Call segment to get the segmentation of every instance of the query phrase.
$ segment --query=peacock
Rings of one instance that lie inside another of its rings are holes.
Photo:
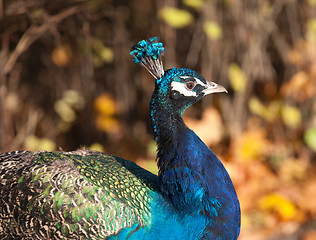
[[[130,51],[134,62],[146,68],[155,79],[155,87],[150,104],[150,116],[154,139],[157,145],[157,155],[156,159],[159,171],[156,175],[125,159],[96,151],[78,150],[70,152],[24,151],[16,151],[0,154],[0,239],[107,239],[112,240],[135,239],[140,240],[153,239],[201,239],[234,240],[238,238],[240,230],[240,205],[232,181],[220,160],[183,121],[182,114],[187,108],[209,94],[226,91],[223,86],[206,80],[195,71],[185,68],[174,68],[164,71],[161,57],[165,52],[165,48],[156,36],[139,42]]]

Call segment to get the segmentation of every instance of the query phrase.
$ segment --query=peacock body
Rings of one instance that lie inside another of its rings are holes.
[[[39,152],[19,151],[0,154],[0,239],[147,239],[203,239],[232,240],[238,238],[240,227],[240,211],[238,199],[229,175],[218,158],[182,120],[182,114],[186,108],[198,101],[207,94],[226,91],[223,87],[212,82],[208,82],[201,76],[191,69],[173,68],[164,72],[160,58],[165,50],[156,37],[140,42],[133,47],[131,53],[134,57],[134,61],[145,67],[156,78],[155,89],[149,106],[154,138],[157,144],[157,162],[159,170],[158,176],[151,173],[132,162],[118,157],[94,151],[82,150],[71,152]]]

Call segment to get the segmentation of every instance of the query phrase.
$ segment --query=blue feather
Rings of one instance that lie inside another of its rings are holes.
[[[157,79],[161,78],[164,74],[163,64],[162,63],[160,59],[160,58],[165,52],[165,48],[164,48],[162,43],[160,42],[158,37],[153,37],[148,40],[143,40],[134,45],[131,50],[130,55],[134,56],[134,62],[143,66],[151,73],[153,77]]]
[[[130,55],[134,56],[134,62],[139,64],[139,63],[143,62],[145,58],[152,58],[156,60],[165,53],[165,48],[164,48],[162,43],[160,42],[158,37],[151,37],[153,38],[149,38],[149,40],[143,40],[139,42],[135,45],[132,48]]]

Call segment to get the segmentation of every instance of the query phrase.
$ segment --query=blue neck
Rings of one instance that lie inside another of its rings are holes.
[[[206,236],[227,236],[222,239],[236,239],[239,233],[240,219],[240,215],[239,202],[234,187],[228,174],[221,162],[216,156],[201,140],[196,134],[185,125],[180,112],[172,111],[172,107],[155,89],[150,106],[150,114],[154,138],[157,143],[158,148],[157,157],[157,162],[159,170],[159,179],[160,189],[164,198],[181,214],[199,217],[204,217],[207,227],[204,234]]]
[[[216,212],[220,205],[217,200],[211,198],[208,192],[209,188],[209,179],[211,184],[213,180],[205,176],[206,170],[211,171],[213,161],[219,161],[215,155],[210,150],[200,139],[196,134],[185,125],[182,119],[182,113],[172,111],[171,106],[168,106],[168,102],[159,97],[156,90],[151,101],[150,112],[154,138],[158,146],[157,159],[159,171],[160,188],[165,198],[172,202],[175,207],[189,214],[204,214],[213,216],[217,214]]]

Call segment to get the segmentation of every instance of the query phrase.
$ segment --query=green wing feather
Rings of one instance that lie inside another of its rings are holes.
[[[86,238],[91,239],[101,239],[117,233],[123,228],[127,228],[139,223],[142,227],[150,223],[150,212],[148,208],[152,197],[151,192],[157,190],[157,176],[141,168],[134,163],[120,158],[98,152],[80,150],[73,152],[13,152],[0,155],[0,238],[7,237],[17,237],[21,236],[25,239],[69,238],[76,239]]]

